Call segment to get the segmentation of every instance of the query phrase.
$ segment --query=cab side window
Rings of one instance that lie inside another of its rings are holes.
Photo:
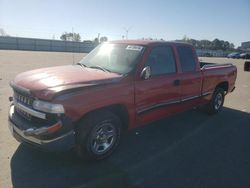
[[[193,50],[189,47],[183,46],[179,46],[178,45],[177,50],[179,56],[182,69],[183,72],[195,71],[196,69],[196,62],[194,58]]]
[[[151,74],[152,76],[165,74],[174,73],[176,72],[176,66],[175,59],[172,48],[169,46],[159,46],[152,49],[151,54],[150,54],[146,63],[145,66],[150,66],[151,70]]]

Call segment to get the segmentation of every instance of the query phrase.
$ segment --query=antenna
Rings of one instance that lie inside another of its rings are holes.
[[[125,29],[126,35],[126,39],[128,39],[128,34],[130,29],[131,31],[132,26],[128,27],[130,28],[123,27],[124,31]]]

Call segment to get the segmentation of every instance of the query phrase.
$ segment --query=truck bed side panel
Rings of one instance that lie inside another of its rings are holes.
[[[217,85],[221,83],[226,82],[228,83],[228,91],[226,92],[231,92],[235,85],[236,75],[237,77],[236,71],[236,67],[232,65],[230,66],[226,65],[228,66],[219,66],[209,67],[201,69],[201,70],[203,77],[202,93],[205,94],[210,93],[212,94],[214,91]],[[211,95],[209,95],[208,94],[209,98],[211,98]]]

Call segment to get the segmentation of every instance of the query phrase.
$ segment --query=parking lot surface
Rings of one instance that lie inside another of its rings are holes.
[[[77,54],[57,52],[43,52],[13,51],[1,50],[0,55],[0,158],[0,188],[11,187],[23,188],[36,187],[75,187],[79,188],[92,187],[184,187],[209,187],[250,187],[250,72],[243,72],[244,60],[221,58],[200,58],[204,61],[222,63],[232,63],[238,67],[238,74],[235,91],[226,97],[223,111],[216,115],[210,116],[198,110],[193,110],[162,120],[132,131],[124,135],[120,146],[112,156],[105,160],[97,162],[81,162],[72,152],[62,153],[47,153],[31,149],[17,142],[10,134],[7,124],[9,103],[8,98],[12,93],[8,84],[18,73],[36,68],[69,64],[79,61],[85,54]]]

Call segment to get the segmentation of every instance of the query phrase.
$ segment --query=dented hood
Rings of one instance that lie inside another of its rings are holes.
[[[18,87],[24,88],[28,90],[36,97],[44,99],[48,99],[52,98],[54,94],[62,91],[74,88],[91,86],[116,82],[120,80],[122,76],[115,73],[105,72],[101,70],[89,68],[82,67],[78,65],[69,65],[65,66],[60,66],[33,70],[18,74],[14,80],[14,84]]]

